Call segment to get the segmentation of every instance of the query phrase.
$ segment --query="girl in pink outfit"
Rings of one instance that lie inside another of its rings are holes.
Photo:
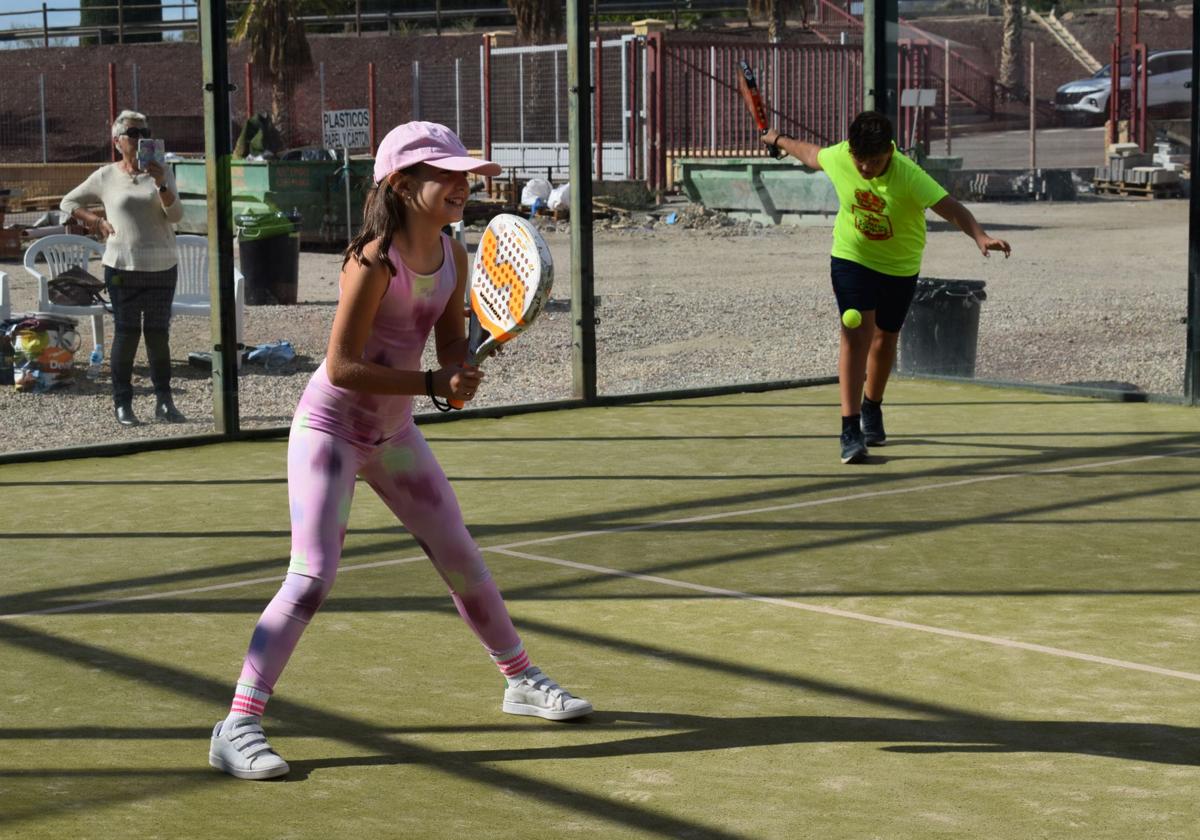
[[[482,643],[507,681],[502,710],[561,721],[591,713],[591,704],[566,692],[531,664],[496,585],[464,523],[454,492],[411,416],[413,395],[471,401],[483,379],[482,370],[462,366],[468,353],[462,307],[469,273],[466,249],[441,232],[444,226],[461,220],[469,193],[467,172],[499,176],[499,165],[471,157],[457,136],[444,125],[413,121],[392,130],[379,147],[374,170],[374,184],[365,204],[363,229],[347,248],[340,278],[340,297],[324,362],[311,378],[294,417],[288,445],[288,481],[292,528],[291,559],[287,576],[255,627],[228,717],[216,724],[211,741],[209,764],[242,779],[267,779],[287,774],[289,766],[269,745],[260,723],[265,706],[301,634],[332,588],[341,554],[356,478],[360,475],[411,532],[446,583],[460,615]],[[435,333],[439,370],[420,371],[422,352],[431,330]]]

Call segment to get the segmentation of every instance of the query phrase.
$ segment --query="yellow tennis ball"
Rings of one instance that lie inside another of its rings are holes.
[[[844,311],[842,315],[842,322],[846,328],[854,329],[860,326],[862,322],[862,314],[856,309],[851,308]]]

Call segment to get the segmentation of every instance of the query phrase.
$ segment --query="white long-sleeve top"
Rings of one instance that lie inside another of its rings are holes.
[[[168,207],[164,207],[157,187],[149,174],[139,173],[133,176],[123,171],[116,162],[99,168],[61,200],[60,209],[68,215],[78,208],[97,203],[103,204],[106,217],[115,232],[107,238],[102,263],[112,268],[133,271],[163,271],[178,263],[173,223],[181,221],[184,211],[178,198]],[[165,183],[171,192],[175,193],[173,173],[168,166]]]

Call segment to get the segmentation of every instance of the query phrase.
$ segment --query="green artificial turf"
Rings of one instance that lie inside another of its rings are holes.
[[[27,838],[631,837],[844,838],[1195,838],[1200,784],[1200,564],[1196,551],[1200,441],[1195,410],[1159,404],[1115,403],[955,384],[895,383],[885,406],[890,442],[859,467],[838,463],[836,389],[827,387],[455,422],[425,427],[534,660],[563,685],[597,705],[591,719],[563,725],[501,714],[502,682],[422,553],[366,486],[359,484],[338,582],[283,675],[264,722],[293,772],[282,782],[241,782],[207,768],[208,733],[224,714],[253,623],[283,577],[289,553],[284,441],[226,444],[113,458],[0,466],[6,528],[0,539],[6,585],[0,598],[0,836]]]

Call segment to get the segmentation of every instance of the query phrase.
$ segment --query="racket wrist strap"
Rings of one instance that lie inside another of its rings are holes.
[[[428,396],[437,410],[443,412],[447,412],[452,409],[449,403],[440,399],[434,392],[434,373],[432,369],[425,371],[425,381],[426,391]]]

